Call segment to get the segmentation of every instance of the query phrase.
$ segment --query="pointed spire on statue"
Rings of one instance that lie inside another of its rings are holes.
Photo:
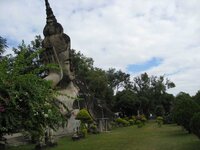
[[[47,24],[53,22],[57,22],[57,21],[54,15],[49,3],[48,0],[45,0],[46,10],[47,19],[46,17],[47,20],[46,21]]]
[[[56,17],[55,17],[48,1],[49,0],[45,0],[46,12],[47,17],[46,18],[46,23],[45,27],[43,31],[44,36],[47,36],[59,34],[63,33],[63,28],[61,24],[57,22]]]

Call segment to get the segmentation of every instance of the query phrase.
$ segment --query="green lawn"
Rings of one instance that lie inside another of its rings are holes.
[[[146,125],[145,127],[141,128],[137,128],[136,126],[120,128],[113,130],[108,133],[104,133],[96,135],[90,135],[85,139],[74,142],[68,137],[63,138],[58,141],[58,146],[54,148],[48,150],[199,150],[200,146],[200,141],[195,135],[190,135],[179,127],[175,125],[165,125],[160,128],[154,123],[152,122]],[[33,149],[33,146],[23,146],[21,147],[13,148],[10,150],[28,150]]]

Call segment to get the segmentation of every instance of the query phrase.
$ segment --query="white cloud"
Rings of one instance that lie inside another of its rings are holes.
[[[95,65],[107,69],[113,67],[127,71],[126,69],[129,64],[143,63],[153,57],[163,58],[163,61],[161,65],[146,71],[150,74],[159,75],[167,74],[170,79],[176,83],[176,88],[169,91],[176,94],[180,91],[186,91],[193,95],[196,91],[200,89],[200,80],[198,80],[200,72],[199,66],[200,62],[200,8],[200,0],[190,0],[186,1],[180,0],[123,0],[100,0],[96,1],[92,0],[70,0],[66,1],[60,0],[49,0],[51,6],[58,21],[63,25],[65,32],[71,37],[72,43],[72,48],[79,50],[87,56],[92,57],[95,61]],[[14,41],[18,43],[23,39],[28,43],[38,34],[42,34],[42,31],[45,24],[45,15],[44,0],[0,0],[0,30],[1,36],[8,38],[8,42]]]

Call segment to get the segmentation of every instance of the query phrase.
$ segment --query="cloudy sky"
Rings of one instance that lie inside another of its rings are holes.
[[[133,77],[145,72],[151,75],[164,75],[176,84],[176,88],[169,90],[169,93],[177,94],[181,91],[194,95],[200,88],[200,0],[49,0],[50,4],[59,23],[63,25],[65,33],[71,37],[73,49],[79,50],[85,55],[93,58],[95,62],[95,66],[105,69],[113,67],[124,71],[131,74]],[[34,39],[34,35],[42,35],[43,28],[45,24],[46,19],[44,0],[0,0],[0,36],[6,38],[10,48],[15,47],[24,39],[27,44]]]

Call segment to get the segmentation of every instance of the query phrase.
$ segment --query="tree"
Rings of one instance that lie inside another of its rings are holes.
[[[29,132],[30,134],[35,133],[39,136],[44,135],[44,129],[47,127],[54,129],[56,129],[62,125],[66,120],[65,116],[61,112],[59,106],[63,104],[57,102],[55,98],[57,94],[51,87],[51,82],[44,80],[38,76],[39,73],[45,71],[48,67],[42,66],[35,67],[34,63],[41,51],[38,49],[34,52],[30,53],[30,47],[22,43],[17,50],[16,56],[6,56],[1,59],[0,64],[0,120],[0,130],[1,136],[15,132],[21,131],[23,130]]]
[[[143,113],[147,116],[149,116],[150,111],[151,107],[151,102],[152,104],[151,99],[151,87],[150,78],[147,73],[143,73],[145,74],[141,74],[140,76],[136,77],[132,80],[134,80],[133,84],[134,82],[133,91],[135,91],[137,93],[139,101],[140,101],[140,104],[139,111]]]
[[[131,85],[130,78],[130,74],[127,74],[123,72],[120,70],[116,71],[116,69],[112,68],[110,68],[106,73],[108,80],[108,84],[114,91],[115,89],[117,93],[121,87],[122,89],[126,88],[124,89],[130,89]]]
[[[115,106],[114,104],[115,111],[119,111],[123,113],[124,115],[129,116],[136,115],[137,113],[137,111],[140,106],[140,105],[137,95],[133,92],[129,90],[125,90],[118,92],[115,97]]]
[[[141,99],[141,104],[140,111],[141,111],[147,116],[149,116],[150,112],[153,113],[155,113],[155,108],[160,107],[166,109],[165,112],[169,112],[171,105],[172,97],[167,94],[166,91],[167,89],[175,87],[175,84],[169,80],[164,78],[164,76],[158,76],[160,77],[154,76],[148,77],[150,76],[146,73],[144,73],[139,76],[134,78],[134,82],[133,91],[135,91],[137,94],[140,101]]]
[[[172,114],[173,112],[173,117],[176,123],[177,123],[185,128],[189,133],[191,132],[190,125],[190,121],[194,114],[200,111],[200,109],[199,105],[192,100],[189,94],[182,92],[178,94],[175,100],[174,108],[173,109]]]
[[[192,97],[194,101],[200,105],[200,91],[199,91],[195,94],[196,95]]]
[[[104,70],[93,66],[93,59],[85,56],[79,52],[76,52],[76,50],[72,50],[71,52],[72,60],[71,59],[72,62],[76,77],[77,85],[78,83],[79,87],[81,90],[82,95],[84,95],[84,99],[87,99],[86,104],[88,100],[89,101],[94,100],[92,99],[97,98],[99,99],[104,103],[108,104],[108,106],[112,107],[113,92],[112,88],[109,86],[108,81],[109,83],[106,73],[106,71]]]
[[[174,99],[175,99],[173,95],[171,94],[165,93],[162,97],[162,105],[164,109],[165,114],[167,114],[171,113],[172,107],[173,107]]]
[[[193,133],[199,138],[200,138],[200,112],[196,113],[195,113],[191,120],[190,125],[190,127]]]
[[[7,47],[7,43],[6,39],[0,36],[0,56],[3,54],[8,46]]]
[[[81,82],[85,81],[85,77],[87,77],[88,72],[94,68],[93,65],[94,62],[92,58],[87,57],[83,55],[80,51],[78,53],[76,50],[72,49],[70,53],[71,57],[71,60],[72,66],[75,72],[76,78],[78,80],[83,81]]]

